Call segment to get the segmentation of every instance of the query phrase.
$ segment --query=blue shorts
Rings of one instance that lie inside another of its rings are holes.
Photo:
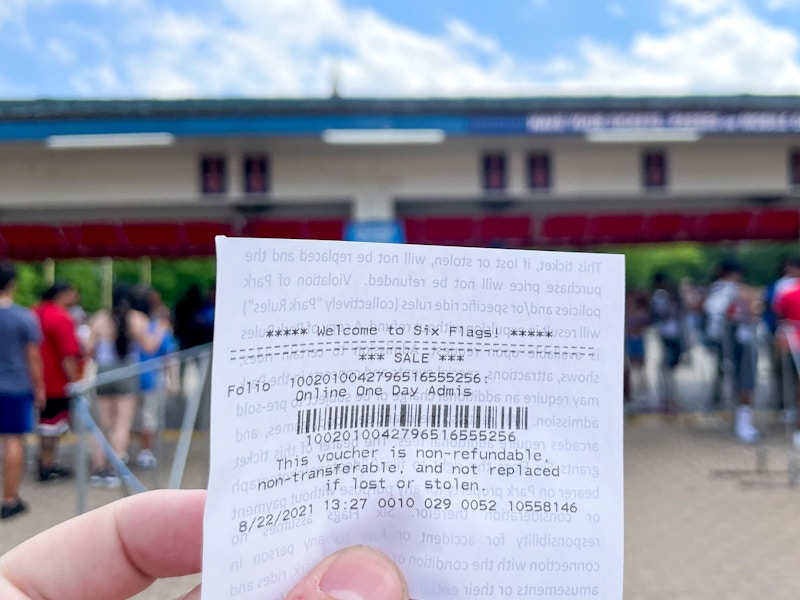
[[[0,393],[0,435],[19,435],[31,432],[33,428],[34,410],[33,412],[34,399],[32,393],[14,394],[6,394]]]
[[[626,351],[630,359],[634,359],[643,360],[645,356],[645,352],[644,339],[639,337],[631,337],[626,339],[625,343],[626,347]]]

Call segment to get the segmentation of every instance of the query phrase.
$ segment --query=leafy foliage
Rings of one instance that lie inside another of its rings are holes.
[[[781,261],[787,257],[800,255],[800,247],[796,243],[749,242],[709,245],[682,242],[647,245],[607,246],[595,249],[601,252],[620,253],[626,255],[626,279],[628,287],[648,289],[654,274],[662,270],[674,283],[687,276],[700,283],[711,281],[714,267],[725,256],[735,256],[744,266],[747,281],[754,285],[765,285],[777,277]],[[216,267],[214,258],[195,259],[153,259],[151,263],[134,260],[113,260],[113,282],[137,283],[145,280],[149,270],[151,283],[161,294],[167,306],[173,306],[192,284],[196,284],[205,290],[214,284]],[[89,312],[97,311],[103,304],[103,263],[97,260],[67,260],[55,262],[55,278],[72,282],[80,290],[82,306]],[[47,285],[44,265],[40,263],[21,263],[16,299],[20,304],[29,305],[35,303],[40,293]]]
[[[214,284],[215,274],[215,259],[185,259],[181,260],[155,259],[150,270],[151,285],[162,294],[163,299],[167,305],[173,306],[192,284],[198,284],[203,290]],[[82,305],[87,312],[93,312],[101,308],[108,299],[103,297],[103,260],[73,260],[55,261],[55,278],[73,283],[80,292]],[[19,276],[15,302],[28,306],[37,302],[40,294],[49,284],[46,277],[43,263],[18,263]],[[133,284],[146,281],[147,263],[135,260],[113,260],[113,283],[123,282]]]
[[[714,269],[724,257],[734,257],[743,264],[746,283],[756,286],[763,286],[780,276],[781,262],[788,257],[800,255],[800,247],[795,243],[756,242],[726,243],[711,245],[681,242],[677,243],[616,247],[604,247],[599,251],[621,253],[626,256],[626,281],[630,288],[648,289],[654,274],[659,271],[664,272],[672,282],[677,282],[686,277],[690,277],[697,283],[703,284],[713,280]]]

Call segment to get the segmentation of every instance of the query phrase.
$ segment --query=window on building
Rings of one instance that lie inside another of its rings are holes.
[[[792,186],[800,186],[800,149],[794,149],[790,151],[789,160],[789,181]]]
[[[484,191],[494,192],[505,191],[507,186],[506,167],[506,156],[502,153],[486,153],[483,157],[483,173],[482,182]]]
[[[667,183],[667,161],[665,152],[660,150],[650,150],[644,152],[642,156],[642,168],[643,184],[646,189],[662,189],[666,187]]]
[[[226,164],[224,156],[215,155],[201,157],[200,165],[201,171],[201,190],[204,195],[216,195],[226,193],[227,188],[226,173]]]
[[[528,155],[528,187],[532,190],[549,190],[551,186],[551,173],[550,169],[551,165],[550,154],[546,152],[533,152]]]
[[[267,194],[270,190],[270,164],[267,156],[263,155],[245,155],[243,163],[243,177],[244,175],[243,189],[246,194]]]

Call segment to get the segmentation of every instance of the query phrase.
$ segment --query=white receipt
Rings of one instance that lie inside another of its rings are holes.
[[[203,598],[280,599],[311,566],[336,549],[365,543],[391,556],[404,571],[414,600],[446,598],[622,598],[623,532],[623,483],[622,410],[624,259],[615,255],[291,240],[217,238],[218,269],[211,412],[211,467],[204,530]]]

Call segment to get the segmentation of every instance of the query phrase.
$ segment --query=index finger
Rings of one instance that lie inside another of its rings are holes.
[[[31,598],[58,598],[62,600],[124,600],[146,588],[157,578],[186,575],[199,572],[202,561],[202,523],[206,492],[202,490],[158,490],[129,497],[67,521],[24,542],[0,558],[0,597],[15,600]]]

